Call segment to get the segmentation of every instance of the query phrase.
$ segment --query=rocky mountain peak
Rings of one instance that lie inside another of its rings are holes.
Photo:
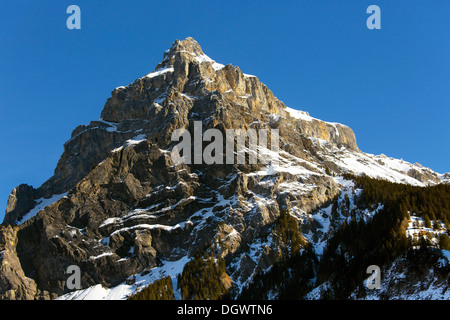
[[[156,70],[169,67],[173,67],[177,54],[181,57],[185,57],[189,55],[193,57],[200,57],[204,56],[202,49],[198,42],[191,37],[187,37],[186,39],[182,40],[175,40],[172,45],[170,49],[166,50],[164,53],[163,61],[156,67]]]
[[[238,66],[220,64],[208,57],[193,38],[174,42],[154,71],[125,86],[115,88],[106,102],[99,119],[74,129],[57,164],[54,175],[38,188],[22,185],[13,190],[9,200],[5,221],[15,227],[0,229],[0,252],[7,242],[12,243],[0,262],[4,266],[13,265],[13,272],[0,274],[0,283],[17,284],[16,288],[28,288],[28,278],[36,282],[32,291],[21,292],[16,298],[60,295],[68,292],[65,269],[70,265],[79,265],[83,273],[82,288],[101,284],[110,288],[142,272],[146,274],[171,263],[184,262],[199,249],[213,243],[223,243],[222,247],[215,248],[227,262],[237,266],[231,275],[237,284],[247,281],[256,268],[267,269],[273,262],[278,250],[267,232],[285,209],[298,218],[304,231],[317,229],[317,224],[309,213],[328,204],[342,192],[343,173],[365,174],[416,185],[438,183],[444,178],[430,170],[385,157],[366,155],[358,149],[353,131],[347,126],[315,119],[306,113],[286,107],[257,77],[243,73]],[[171,157],[174,144],[171,133],[180,128],[192,132],[195,122],[201,122],[204,131],[212,127],[222,132],[227,129],[278,129],[280,152],[270,155],[277,158],[279,165],[267,168],[262,164],[175,164]],[[5,290],[11,285],[0,287],[0,298],[12,296]],[[248,255],[248,248],[259,253],[252,256]]]
[[[189,37],[184,40],[176,40],[170,48],[164,52],[163,60],[157,65],[154,71],[136,80],[127,86],[121,86],[112,91],[111,97],[106,103],[101,115],[102,120],[113,122],[119,122],[126,119],[147,119],[153,115],[152,106],[160,107],[164,107],[166,102],[170,102],[181,94],[186,94],[191,97],[205,96],[209,93],[203,90],[213,91],[214,89],[210,82],[215,83],[222,82],[223,79],[216,79],[216,71],[226,66],[219,64],[204,54],[199,44],[192,38]]]

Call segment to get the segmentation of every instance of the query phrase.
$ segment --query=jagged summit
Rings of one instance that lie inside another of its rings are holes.
[[[186,39],[182,40],[175,40],[170,49],[166,50],[164,53],[163,61],[157,65],[155,71],[157,70],[174,66],[175,56],[180,53],[188,54],[194,57],[201,57],[205,56],[200,45],[199,46],[198,42],[191,37],[187,37]]]
[[[204,54],[200,45],[195,39],[191,37],[188,37],[183,40],[178,39],[174,41],[170,49],[165,52],[165,54],[164,58],[172,56],[175,52],[184,51],[191,53],[191,54],[199,56]]]

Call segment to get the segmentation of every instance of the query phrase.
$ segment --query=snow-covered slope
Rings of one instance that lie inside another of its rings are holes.
[[[148,271],[132,276],[124,282],[116,286],[108,288],[103,287],[101,284],[84,289],[71,292],[57,298],[57,300],[123,300],[139,291],[155,281],[165,277],[170,276],[172,280],[173,288],[177,288],[177,277],[183,270],[184,265],[190,260],[187,256],[175,261],[164,261],[162,267],[154,268]],[[174,292],[176,300],[181,298],[180,294],[177,289]]]
[[[421,263],[418,269],[406,261],[405,257],[400,257],[393,262],[387,270],[382,270],[381,285],[379,289],[367,290],[364,299],[369,300],[379,300],[388,298],[394,300],[450,300],[450,293],[448,281],[448,270],[450,266],[450,252],[446,250],[442,250],[429,258],[432,260],[425,264]],[[357,293],[355,293],[349,297],[359,299]],[[416,256],[420,255],[419,249],[417,249]]]

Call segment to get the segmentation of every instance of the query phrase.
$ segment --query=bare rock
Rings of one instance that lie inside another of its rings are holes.
[[[34,280],[25,276],[21,266],[21,263],[17,255],[16,249],[17,241],[17,227],[7,226],[5,227],[1,226],[0,229],[0,299],[13,300],[31,300],[35,299],[38,289]]]
[[[36,204],[34,200],[35,194],[35,189],[31,186],[24,184],[22,184],[13,189],[8,199],[6,208],[5,217],[3,223],[10,224],[14,224],[18,220],[26,213],[32,209]]]

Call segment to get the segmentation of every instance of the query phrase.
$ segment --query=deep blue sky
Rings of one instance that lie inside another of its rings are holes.
[[[105,102],[115,87],[128,84],[153,70],[173,41],[191,36],[199,42],[206,54],[220,63],[238,65],[243,72],[257,75],[287,106],[308,111],[312,116],[328,121],[345,123],[354,130],[360,149],[366,152],[391,156],[419,163],[441,173],[450,171],[450,125],[450,33],[448,27],[450,0],[385,1],[381,0],[255,1],[191,1],[109,1],[83,0],[26,1],[0,1],[0,141],[2,153],[0,160],[0,221],[2,221],[7,198],[11,190],[22,182],[38,187],[51,176],[71,132],[77,126],[98,119]],[[366,26],[366,7],[375,3],[381,8],[382,30],[369,30]],[[81,7],[81,30],[68,30],[66,9],[71,3]]]

